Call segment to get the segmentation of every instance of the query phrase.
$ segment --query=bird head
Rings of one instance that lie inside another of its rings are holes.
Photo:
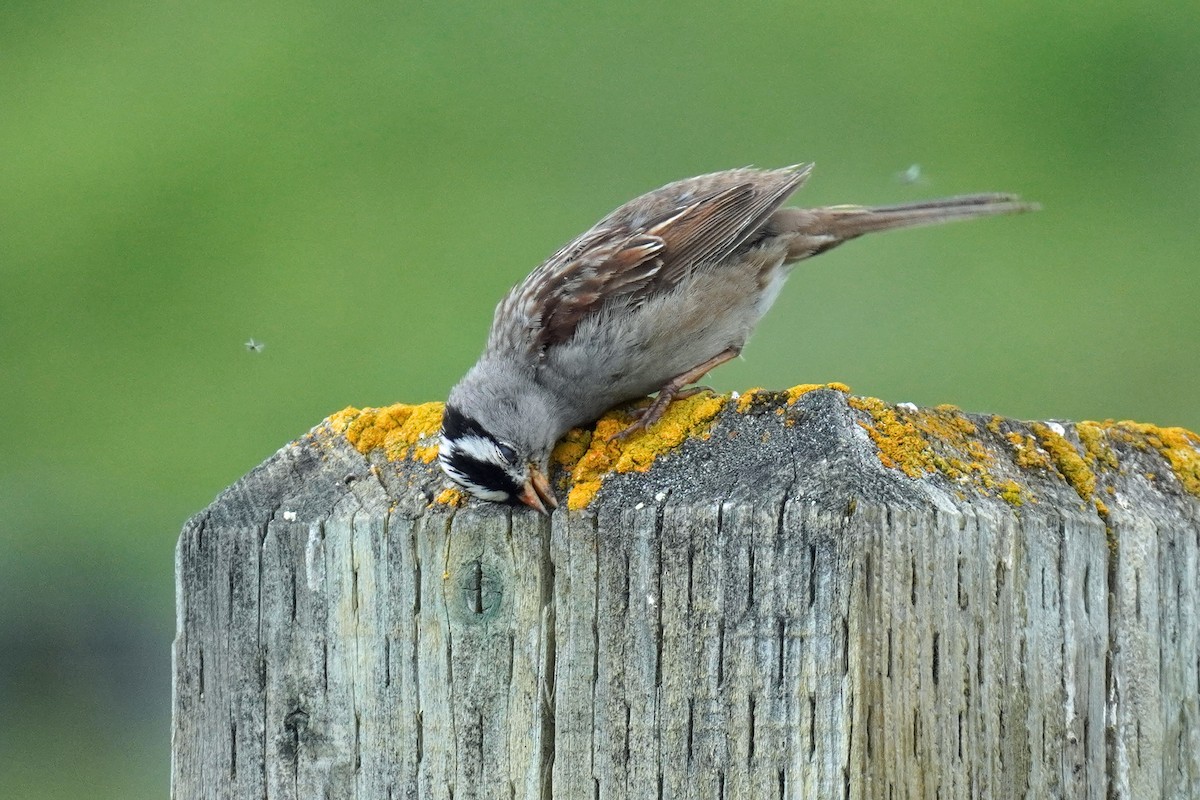
[[[484,500],[515,505],[522,504],[548,515],[558,504],[547,476],[548,452],[536,453],[516,441],[493,433],[475,418],[451,403],[447,403],[444,411],[439,452],[439,463],[448,477],[468,492]]]

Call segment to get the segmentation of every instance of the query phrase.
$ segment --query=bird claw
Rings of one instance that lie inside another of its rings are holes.
[[[645,409],[638,409],[639,413],[632,423],[616,433],[609,436],[605,442],[610,443],[626,439],[638,432],[644,430],[652,425],[658,419],[649,420]],[[661,413],[657,416],[662,417]]]
[[[611,443],[626,439],[635,433],[648,427],[650,423],[645,422],[645,416],[639,416],[630,424],[621,430],[607,437],[606,443]]]
[[[730,347],[689,371],[679,375],[661,388],[656,397],[648,408],[633,410],[634,421],[623,430],[609,437],[608,442],[626,438],[634,433],[647,429],[661,418],[672,401],[678,399],[685,399],[703,391],[713,391],[708,386],[693,386],[687,389],[682,388],[702,378],[711,370],[737,356],[740,352],[740,348]]]

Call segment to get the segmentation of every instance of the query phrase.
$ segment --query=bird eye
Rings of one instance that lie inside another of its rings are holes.
[[[504,459],[511,464],[516,464],[518,460],[517,452],[509,445],[505,443],[497,443],[497,446]]]

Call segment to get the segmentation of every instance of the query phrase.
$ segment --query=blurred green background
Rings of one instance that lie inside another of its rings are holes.
[[[1016,191],[1046,207],[1036,215],[869,238],[802,266],[744,355],[710,380],[719,389],[843,380],[865,395],[1031,418],[1128,418],[1200,429],[1200,286],[1196,264],[1200,194],[1200,6],[1194,3],[840,3],[374,4],[350,2],[9,2],[0,9],[0,399],[8,423],[0,458],[0,796],[18,798],[156,798],[167,794],[174,541],[183,521],[274,450],[342,406],[439,399],[479,353],[498,296],[549,253],[621,202],[675,178],[738,165],[819,164],[799,203],[886,202],[974,191]],[[919,181],[897,177],[917,163]]]

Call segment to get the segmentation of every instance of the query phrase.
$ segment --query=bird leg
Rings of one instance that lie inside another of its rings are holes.
[[[672,379],[659,390],[655,399],[649,407],[635,412],[635,420],[626,428],[610,437],[609,441],[626,438],[636,432],[647,429],[661,418],[672,401],[676,399],[684,399],[706,389],[708,387],[696,387],[684,389],[690,384],[699,379],[716,367],[740,355],[740,348],[730,347],[686,372],[679,375]]]

